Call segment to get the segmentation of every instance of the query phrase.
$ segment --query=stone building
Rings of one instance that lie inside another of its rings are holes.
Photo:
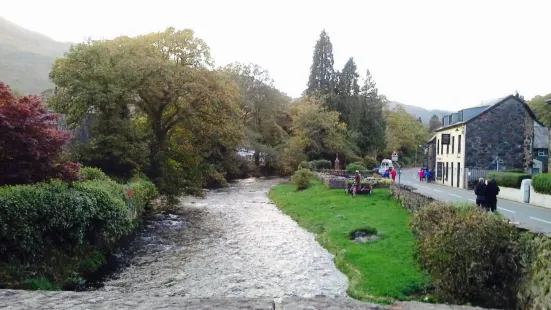
[[[428,148],[436,150],[434,163],[435,178],[437,182],[454,187],[466,188],[467,177],[465,167],[471,171],[520,170],[530,173],[548,172],[549,129],[537,120],[536,116],[523,99],[517,95],[511,95],[491,102],[487,105],[462,110],[443,117],[442,122],[442,127],[436,130],[436,134],[428,143]]]

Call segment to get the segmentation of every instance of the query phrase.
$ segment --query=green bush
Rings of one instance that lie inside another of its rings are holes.
[[[517,296],[519,300],[518,304],[520,309],[551,309],[551,238],[544,235],[537,235],[530,233],[524,233],[522,240],[525,246],[525,260],[523,265],[525,266],[525,272],[519,292]]]
[[[300,169],[294,173],[291,179],[291,183],[295,185],[297,189],[298,190],[302,190],[308,188],[311,182],[313,175],[311,171],[307,169]]]
[[[97,188],[84,186],[85,182],[75,184],[74,188],[70,188],[68,184],[56,181],[46,184],[40,184],[32,186],[16,186],[0,188],[0,247],[0,258],[5,259],[14,259],[22,261],[33,261],[38,260],[49,251],[57,247],[62,246],[68,250],[72,250],[85,243],[100,244],[109,247],[114,240],[128,232],[129,228],[126,220],[127,212],[123,201],[117,201],[111,198],[109,193]],[[95,238],[106,238],[100,241]]]
[[[155,186],[149,181],[138,179],[124,186],[109,179],[102,181],[100,177],[88,181],[69,183],[58,181],[28,185],[0,187],[0,263],[0,274],[7,274],[14,278],[25,278],[23,274],[39,279],[46,277],[55,286],[65,287],[68,283],[79,283],[79,275],[91,274],[105,262],[104,257],[116,249],[121,238],[129,233],[136,224],[139,216],[147,204],[157,193]],[[10,284],[12,288],[38,287],[45,281],[27,283],[20,279],[18,283],[14,282]],[[95,171],[95,176],[102,176]]]
[[[80,169],[80,177],[82,180],[86,180],[95,181],[95,180],[102,181],[107,181],[111,180],[101,169],[90,167],[84,167]]]
[[[394,198],[401,202],[402,207],[412,212],[417,212],[434,202],[434,198],[417,193],[412,192],[412,187],[405,185],[398,185],[394,183],[390,185],[391,192]]]
[[[299,164],[298,169],[298,170],[302,169],[306,169],[310,170],[311,168],[311,167],[310,163],[306,161],[303,161]]]
[[[432,203],[414,214],[411,223],[412,230],[416,238],[416,257],[420,264],[430,275],[437,294],[446,301],[458,304],[469,302],[479,306],[497,308],[514,308],[516,301],[515,297],[521,275],[522,248],[520,242],[520,238],[517,228],[494,214],[480,211],[475,206],[458,208],[450,204],[440,203]]]
[[[537,193],[551,195],[551,174],[545,173],[541,173],[534,175],[532,178],[532,186]]]
[[[367,171],[366,167],[361,163],[352,163],[346,166],[346,172],[350,174],[354,174],[357,169],[360,173],[366,173]]]
[[[379,166],[380,164],[380,163],[376,158],[368,156],[365,156],[363,160],[363,163],[367,169],[372,169]]]
[[[316,170],[326,169],[330,169],[332,168],[332,164],[331,161],[321,159],[323,160],[314,160],[309,162],[310,168]]]
[[[520,188],[522,180],[531,178],[531,174],[512,172],[492,172],[488,174],[488,179],[495,179],[499,187],[500,186],[512,188]]]

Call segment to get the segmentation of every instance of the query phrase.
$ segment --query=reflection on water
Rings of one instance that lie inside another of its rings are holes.
[[[177,209],[152,215],[146,219],[143,229],[131,244],[118,258],[127,266],[105,281],[101,291],[140,292],[160,296],[207,297],[214,296],[269,297],[278,298],[291,295],[306,297],[318,295],[345,296],[348,283],[346,277],[336,269],[331,256],[314,240],[314,236],[301,228],[292,220],[280,212],[267,197],[268,190],[282,179],[246,179],[232,184],[230,188],[208,191],[205,199],[184,197]]]

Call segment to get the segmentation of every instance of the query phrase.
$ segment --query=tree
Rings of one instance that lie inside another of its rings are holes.
[[[359,109],[357,112],[359,119],[359,124],[358,128],[359,136],[357,140],[357,144],[360,150],[364,155],[368,154],[374,157],[381,154],[385,149],[386,145],[386,123],[384,111],[386,100],[383,96],[379,95],[376,85],[369,70],[367,70],[365,80],[360,93],[360,104]]]
[[[386,110],[387,127],[386,131],[388,144],[387,146],[386,153],[389,154],[396,150],[400,151],[402,155],[402,159],[406,164],[410,163],[411,157],[415,155],[419,148],[419,145],[424,145],[428,138],[429,134],[423,124],[419,123],[416,118],[409,114],[403,107],[399,106],[394,110]]]
[[[332,44],[328,35],[325,30],[323,30],[315,46],[313,56],[313,61],[311,66],[310,75],[306,92],[308,94],[318,93],[322,95],[329,94],[333,92],[335,77],[334,67],[333,50]]]
[[[125,179],[130,178],[135,169],[147,168],[148,146],[144,136],[138,135],[133,125],[130,109],[133,93],[122,73],[123,67],[119,64],[125,59],[119,50],[123,40],[118,39],[114,41],[91,41],[73,46],[66,56],[57,60],[50,75],[51,79],[58,87],[54,94],[49,94],[49,102],[51,107],[67,116],[66,122],[69,127],[76,128],[82,127],[85,120],[93,119],[90,128],[84,125],[84,129],[89,129],[92,139],[83,143],[76,140],[71,147],[73,158],[87,166],[98,167],[111,176]]]
[[[530,107],[534,112],[537,116],[539,121],[540,121],[548,127],[551,127],[551,104],[549,104],[545,101],[551,99],[551,93],[544,96],[536,96],[531,100],[528,103]]]
[[[420,118],[422,117],[418,117],[418,119],[417,119],[419,123],[423,123],[422,119]]]
[[[49,113],[44,106],[39,96],[31,96],[17,97],[8,87],[0,81],[0,140],[0,186],[18,184],[30,184],[43,181],[52,178],[62,178],[68,180],[75,180],[77,176],[79,165],[74,163],[58,163],[64,146],[70,138],[70,132],[58,129],[57,121],[60,115]]]
[[[430,119],[428,129],[429,133],[434,133],[436,129],[440,128],[441,127],[441,123],[440,119],[437,115],[433,115]]]
[[[288,137],[288,132],[285,128],[287,121],[286,116],[288,113],[290,98],[275,88],[268,72],[257,65],[251,64],[247,65],[235,63],[225,67],[224,69],[240,87],[241,91],[241,107],[243,111],[243,120],[247,129],[245,137],[245,144],[253,148],[255,151],[254,159],[257,166],[260,164],[260,152],[272,160],[278,157],[277,146],[285,142]]]
[[[324,108],[319,100],[312,97],[305,97],[300,100],[294,108],[293,115],[293,133],[295,142],[305,154],[309,160],[324,158],[332,158],[338,152],[342,152],[345,148],[347,144],[347,134],[346,125],[339,120],[339,113],[334,111],[329,111]]]
[[[139,36],[135,38],[121,37],[108,41],[96,41],[74,48],[63,58],[56,61],[51,76],[59,89],[52,102],[57,111],[67,114],[70,123],[77,124],[82,121],[85,114],[98,111],[114,118],[124,119],[128,116],[134,121],[143,116],[140,124],[149,146],[149,168],[146,173],[159,186],[161,191],[172,196],[177,195],[182,188],[173,182],[184,168],[175,156],[172,136],[176,131],[189,129],[186,124],[203,125],[209,129],[215,128],[209,141],[214,149],[204,154],[198,150],[203,160],[218,149],[224,150],[226,146],[220,141],[229,135],[234,140],[241,140],[243,131],[239,106],[239,89],[235,83],[218,72],[211,70],[212,65],[209,48],[201,39],[196,38],[192,30],[176,30],[170,27],[166,31]],[[82,79],[77,83],[70,83],[75,71],[80,72]],[[79,55],[79,49],[90,55],[89,61],[83,61]]]
[[[357,66],[355,63],[353,58],[349,58],[344,67],[343,70],[337,73],[337,79],[334,98],[329,99],[335,102],[328,107],[340,113],[341,119],[344,122],[353,130],[357,129],[359,118],[358,120],[357,114],[360,88],[358,82],[359,75],[357,72]]]

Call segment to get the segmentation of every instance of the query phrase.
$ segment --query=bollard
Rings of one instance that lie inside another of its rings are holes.
[[[521,183],[521,189],[522,201],[525,203],[529,203],[530,201],[530,197],[531,179],[523,179]]]

